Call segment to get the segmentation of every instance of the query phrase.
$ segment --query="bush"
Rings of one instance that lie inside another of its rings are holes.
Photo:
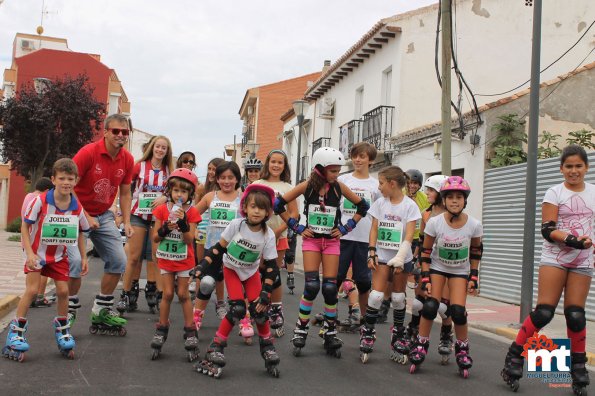
[[[13,234],[8,237],[8,241],[17,242],[21,242],[21,235],[19,234]]]
[[[21,219],[22,218],[18,217],[11,222],[7,225],[6,230],[8,232],[20,232],[21,230]]]

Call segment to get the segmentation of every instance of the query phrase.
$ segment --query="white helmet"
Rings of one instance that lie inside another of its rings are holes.
[[[333,148],[327,147],[322,147],[315,151],[312,157],[312,166],[313,168],[319,165],[324,168],[325,167],[333,165],[341,165],[341,166],[345,164],[345,160],[343,155],[340,151]]]
[[[443,183],[448,177],[449,176],[441,175],[433,175],[428,178],[425,182],[424,186],[427,188],[431,188],[437,191],[438,192],[440,192],[441,186]]]

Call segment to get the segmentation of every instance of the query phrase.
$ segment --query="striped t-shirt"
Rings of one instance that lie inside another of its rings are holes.
[[[133,169],[132,179],[135,184],[133,196],[131,213],[148,221],[152,221],[152,203],[154,199],[162,195],[165,189],[169,173],[167,166],[163,165],[160,169],[153,169],[150,159],[142,162],[136,163]]]

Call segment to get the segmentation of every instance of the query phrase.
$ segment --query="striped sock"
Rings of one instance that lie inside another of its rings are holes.
[[[331,304],[333,305],[325,304],[324,307],[324,315],[326,319],[331,320],[335,320],[337,316],[337,304]]]
[[[299,318],[300,322],[304,325],[308,323],[312,308],[313,302],[314,301],[307,300],[303,294],[300,300],[299,311]]]

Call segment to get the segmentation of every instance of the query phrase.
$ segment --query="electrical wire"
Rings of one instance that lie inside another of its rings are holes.
[[[593,21],[576,42],[561,55],[555,60],[546,67],[540,71],[540,74],[544,72],[560,60],[574,48],[586,35],[591,28],[595,23],[595,19]],[[500,93],[490,94],[476,94],[476,96],[481,96],[485,97],[498,96],[506,94],[515,91],[519,89],[531,81],[530,77],[528,80],[517,86],[509,90]]]

